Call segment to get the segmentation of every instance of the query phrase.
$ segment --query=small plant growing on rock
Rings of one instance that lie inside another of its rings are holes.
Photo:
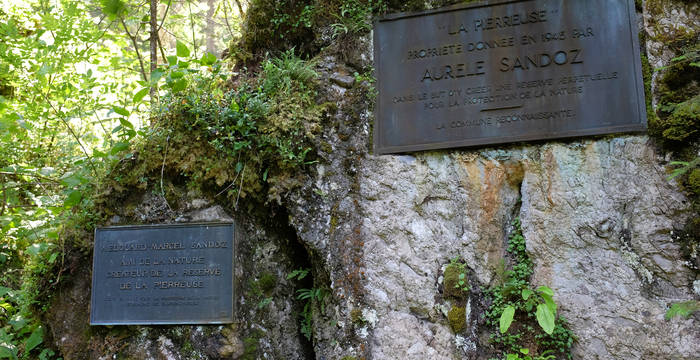
[[[684,318],[688,318],[695,312],[700,310],[700,301],[692,300],[681,302],[672,304],[667,311],[665,317],[667,321],[675,317],[679,316]]]
[[[320,306],[321,313],[325,313],[325,300],[329,293],[328,289],[323,287],[303,288],[297,290],[297,299],[305,301],[303,310],[300,315],[301,317],[301,333],[309,340],[311,340],[313,333],[312,322],[313,324],[313,306],[316,305]],[[287,280],[291,279],[302,280],[309,274],[310,270],[309,268],[295,270],[287,275]]]
[[[535,357],[529,355],[529,349],[525,348],[521,348],[518,353],[510,353],[505,355],[505,360],[554,360],[555,356],[550,354],[552,351],[548,351],[538,356],[533,356]]]
[[[468,281],[466,265],[460,261],[458,257],[454,257],[450,262],[445,269],[443,274],[444,278],[443,284],[444,286],[444,295],[447,297],[463,298],[469,293],[470,289]]]
[[[514,229],[510,236],[507,250],[513,263],[510,270],[505,271],[505,280],[502,284],[487,290],[491,303],[486,312],[487,323],[500,329],[491,335],[491,342],[504,349],[506,353],[504,359],[508,360],[513,359],[543,360],[558,357],[571,359],[570,349],[574,340],[573,333],[566,328],[567,324],[564,318],[556,316],[557,306],[553,299],[554,293],[549,287],[543,286],[533,288],[530,283],[530,277],[533,272],[533,265],[526,251],[525,240],[522,234],[520,220],[516,218],[513,223]]]

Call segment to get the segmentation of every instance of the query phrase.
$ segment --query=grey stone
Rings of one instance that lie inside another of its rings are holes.
[[[355,82],[355,77],[348,75],[344,75],[340,73],[334,73],[330,76],[330,80],[334,83],[342,87],[350,89],[354,84]]]

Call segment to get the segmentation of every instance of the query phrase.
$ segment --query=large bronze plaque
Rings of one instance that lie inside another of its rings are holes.
[[[638,31],[633,0],[534,0],[530,1],[494,1],[419,13],[389,15],[376,21],[374,36],[375,60],[379,94],[374,127],[375,150],[378,154],[546,139],[646,130],[646,118],[643,84],[637,35]]]
[[[233,277],[234,225],[230,223],[210,223],[206,224],[187,224],[107,227],[95,229],[90,320],[91,325],[137,324],[204,324],[231,323],[233,319]]]

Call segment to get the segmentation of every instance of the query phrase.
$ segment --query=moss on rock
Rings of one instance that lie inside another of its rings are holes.
[[[449,324],[451,328],[454,333],[459,333],[463,331],[466,327],[466,310],[465,306],[460,306],[454,305],[448,312],[448,318]]]
[[[449,297],[457,299],[464,299],[468,293],[463,288],[465,287],[462,285],[467,283],[466,270],[464,264],[453,261],[445,268],[443,276],[444,277],[443,284],[443,293],[445,297]],[[463,279],[460,279],[460,275],[462,275]],[[460,284],[460,280],[462,280],[462,284]]]
[[[674,106],[672,111],[668,117],[663,122],[664,130],[662,134],[664,138],[677,141],[692,141],[698,138],[698,133],[700,130],[700,95]]]
[[[700,195],[700,169],[696,168],[690,173],[688,177],[687,184],[688,189],[694,193],[696,195]]]

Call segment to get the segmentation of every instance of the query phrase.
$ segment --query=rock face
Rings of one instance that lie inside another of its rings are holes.
[[[267,222],[234,214],[205,200],[191,200],[188,208],[171,210],[156,197],[146,194],[132,214],[114,218],[143,222],[220,220],[235,217],[245,233],[246,241],[238,248],[236,273],[239,310],[236,324],[229,326],[139,327],[127,330],[87,328],[87,314],[65,315],[77,304],[84,309],[89,302],[85,290],[90,281],[87,272],[70,283],[49,314],[53,339],[66,358],[106,358],[112,354],[135,359],[363,359],[487,359],[492,356],[483,319],[484,303],[480,288],[495,284],[514,218],[520,218],[528,253],[534,264],[533,284],[552,287],[558,307],[578,339],[572,350],[575,359],[697,359],[700,349],[700,315],[664,320],[669,304],[699,298],[692,288],[699,275],[686,266],[674,233],[690,215],[687,201],[675,182],[667,180],[666,160],[649,137],[625,135],[475,149],[378,156],[371,154],[372,84],[347,76],[365,67],[371,57],[371,40],[364,38],[361,47],[343,55],[343,63],[330,50],[317,64],[323,86],[318,100],[337,104],[337,109],[323,125],[322,134],[315,139],[319,160],[305,184],[281,201],[286,213]],[[466,331],[455,336],[447,316],[451,310],[443,285],[446,266],[455,258],[462,259],[468,270],[471,289],[464,312]],[[298,315],[303,305],[294,299],[295,285],[285,278],[294,269],[311,266],[314,277],[313,288],[329,290],[325,301],[312,303],[313,344],[301,337]],[[669,61],[662,44],[650,43],[650,62],[656,66]],[[683,7],[683,22],[698,24],[698,11]],[[680,5],[661,1],[671,15]],[[667,25],[673,22],[670,16],[656,21]]]
[[[491,285],[503,255],[512,219],[520,217],[529,254],[535,265],[532,284],[549,286],[555,291],[560,313],[565,316],[578,339],[573,348],[574,359],[695,359],[700,352],[700,317],[663,319],[669,304],[699,298],[692,288],[699,275],[685,265],[675,234],[690,215],[687,200],[673,181],[667,180],[666,162],[651,138],[644,136],[614,136],[464,151],[421,152],[409,155],[372,156],[367,105],[353,91],[369,85],[361,83],[347,90],[330,85],[324,99],[340,106],[319,142],[322,158],[314,178],[288,201],[291,221],[302,241],[317,254],[329,275],[335,308],[324,315],[338,320],[333,327],[317,320],[315,349],[319,360],[352,356],[376,359],[429,359],[490,358],[478,326],[478,316],[466,316],[473,336],[455,336],[450,329],[442,297],[442,271],[451,258],[463,258],[479,286]],[[337,74],[349,71],[329,57],[320,65],[329,86]],[[652,63],[664,63],[663,52],[656,48],[650,53]],[[697,22],[697,12],[685,10],[683,19]],[[353,313],[371,314],[372,321],[354,318]]]

